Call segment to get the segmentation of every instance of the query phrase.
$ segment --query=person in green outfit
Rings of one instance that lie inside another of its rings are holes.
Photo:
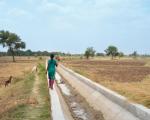
[[[49,88],[53,89],[53,86],[55,79],[56,68],[58,65],[57,61],[54,59],[54,54],[51,54],[50,56],[50,60],[48,60],[48,64],[47,68],[46,73],[48,72],[49,86]]]

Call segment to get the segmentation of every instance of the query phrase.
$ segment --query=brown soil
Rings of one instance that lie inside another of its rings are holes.
[[[104,80],[113,81],[128,82],[141,81],[148,75],[150,74],[150,67],[143,66],[146,64],[146,63],[142,61],[111,61],[107,60],[95,61],[81,60],[83,61],[70,61],[64,62],[64,66],[65,65],[69,67],[74,69],[75,71],[79,72],[85,71],[88,76],[92,79],[96,80],[97,81],[106,81]],[[78,70],[80,71],[77,71]]]
[[[150,108],[150,64],[148,64],[150,60],[113,60],[115,61],[107,60],[74,60],[68,61],[67,60],[63,62],[64,65],[72,69],[76,72],[87,77],[96,82],[107,87],[128,98],[128,100],[132,102],[141,104],[149,108]]]

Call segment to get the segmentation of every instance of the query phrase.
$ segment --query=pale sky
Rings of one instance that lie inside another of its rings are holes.
[[[118,47],[120,51],[127,53],[127,54],[136,51],[143,54],[145,53],[150,54],[150,0],[0,0],[0,30],[8,30],[17,33],[21,38],[27,45],[27,49],[37,50],[58,51],[76,53],[83,53],[87,47],[93,46],[97,52],[103,52],[110,45],[114,45]],[[1,46],[0,51],[4,50]]]

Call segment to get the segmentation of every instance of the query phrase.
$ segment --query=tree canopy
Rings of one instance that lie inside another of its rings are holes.
[[[86,50],[84,55],[85,55],[88,60],[90,56],[93,57],[94,57],[96,52],[93,47],[88,47]]]
[[[131,54],[129,55],[132,56],[134,58],[136,58],[138,55],[137,51],[135,51]]]
[[[107,46],[109,47],[105,50],[106,54],[106,55],[110,56],[111,54],[112,58],[112,59],[116,56],[118,55],[118,48],[115,46]]]
[[[118,55],[119,59],[124,56],[124,53],[123,52],[119,52]]]

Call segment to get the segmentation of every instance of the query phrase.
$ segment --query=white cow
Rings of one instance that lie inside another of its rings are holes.
[[[37,72],[37,66],[34,66],[32,69],[32,73],[35,72]]]

